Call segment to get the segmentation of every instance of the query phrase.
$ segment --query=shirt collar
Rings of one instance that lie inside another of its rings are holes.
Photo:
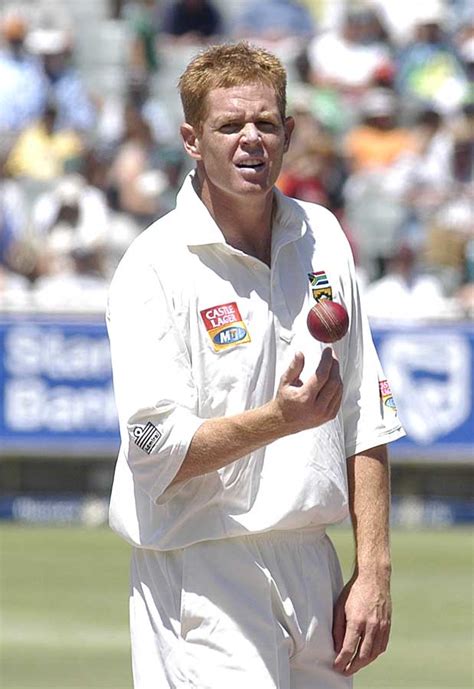
[[[192,171],[187,176],[177,196],[176,210],[184,212],[187,222],[183,229],[184,237],[188,246],[195,246],[215,244],[226,244],[224,236],[205,205],[199,197],[194,187],[193,182],[196,172]],[[272,243],[273,247],[285,245],[302,237],[306,229],[307,216],[300,204],[295,200],[286,196],[275,187],[274,192],[276,200],[272,231]]]
[[[204,204],[199,197],[194,187],[193,182],[196,172],[192,170],[187,176],[177,196],[176,210],[183,213],[186,220],[186,224],[183,228],[184,238],[188,246],[194,246],[214,244],[225,244],[225,239],[221,231]]]
[[[294,199],[286,196],[276,188],[274,189],[275,199],[275,209],[273,221],[272,236],[272,242],[275,247],[276,244],[283,245],[295,241],[302,237],[305,233],[308,219],[304,210],[300,203]]]

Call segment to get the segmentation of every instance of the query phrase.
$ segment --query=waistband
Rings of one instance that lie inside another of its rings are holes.
[[[256,542],[271,542],[275,543],[280,542],[304,544],[309,543],[314,543],[323,539],[326,534],[326,528],[323,526],[312,526],[299,529],[275,530],[267,531],[235,536],[224,540],[230,541],[234,538]]]
[[[176,552],[192,548],[199,547],[200,544],[207,543],[220,544],[218,543],[228,544],[238,541],[252,543],[265,543],[270,544],[287,543],[288,545],[309,544],[314,544],[324,539],[327,529],[323,526],[315,526],[311,525],[298,529],[272,530],[257,532],[236,534],[214,539],[205,539],[192,542],[184,546],[178,546],[175,548],[157,548],[149,545],[145,546],[132,544],[133,548],[137,550],[148,550],[156,552]]]

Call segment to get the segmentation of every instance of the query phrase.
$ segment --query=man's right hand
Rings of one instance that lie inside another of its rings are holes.
[[[283,424],[287,426],[289,434],[321,425],[330,420],[334,419],[338,412],[342,399],[343,387],[339,369],[339,363],[331,348],[327,347],[323,351],[320,362],[315,372],[304,384],[300,378],[305,362],[304,356],[301,352],[297,352],[289,367],[282,376],[274,401],[275,407],[281,418]]]
[[[299,351],[281,379],[275,398],[261,406],[232,416],[206,419],[197,430],[192,440],[185,459],[172,482],[177,483],[221,468],[259,448],[287,435],[321,425],[335,417],[341,404],[342,388],[338,362],[330,348],[326,348],[323,352],[320,363],[315,371],[304,384],[300,378],[304,365],[304,356]]]

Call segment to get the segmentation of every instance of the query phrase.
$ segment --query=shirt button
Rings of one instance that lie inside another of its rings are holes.
[[[284,341],[289,344],[292,340],[294,336],[294,334],[292,331],[282,327],[280,327],[279,332],[279,337]]]

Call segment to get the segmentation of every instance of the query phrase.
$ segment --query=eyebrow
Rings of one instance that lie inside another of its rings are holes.
[[[237,111],[224,113],[217,115],[214,121],[216,125],[229,122],[237,121],[245,119],[245,112],[241,110]],[[273,113],[266,110],[259,113],[256,117],[256,119],[267,119],[272,120],[277,117],[277,113]]]

